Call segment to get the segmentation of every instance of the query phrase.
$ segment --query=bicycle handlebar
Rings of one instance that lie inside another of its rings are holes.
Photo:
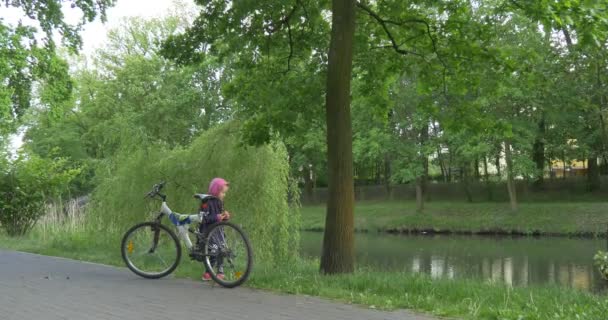
[[[160,194],[160,192],[163,188],[166,183],[165,181],[161,181],[160,183],[154,185],[152,189],[153,190],[149,192],[145,195],[144,199],[149,197],[152,198],[158,195],[164,196]]]

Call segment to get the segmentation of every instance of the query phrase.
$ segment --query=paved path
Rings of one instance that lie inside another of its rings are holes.
[[[16,252],[0,250],[0,319],[7,320],[36,319],[44,320],[59,319],[107,319],[177,319],[181,320],[196,319],[259,319],[263,320],[280,319],[346,319],[350,320],[361,319],[369,320],[384,319],[415,320],[433,320],[430,318],[405,311],[391,312],[381,312],[304,296],[280,295],[246,288],[226,289],[199,282],[182,279],[147,280],[138,277],[126,269],[59,258]]]

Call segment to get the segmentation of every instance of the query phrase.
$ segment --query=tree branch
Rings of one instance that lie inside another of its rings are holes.
[[[356,6],[367,13],[371,17],[375,19],[382,27],[386,35],[389,39],[392,45],[392,48],[398,53],[405,55],[409,55],[409,54],[418,56],[423,57],[423,55],[410,51],[402,49],[395,40],[393,35],[386,24],[392,24],[401,25],[396,22],[390,20],[386,20],[382,18],[376,13],[367,6],[361,3],[362,2],[357,2]]]
[[[289,21],[295,12],[298,7],[298,3],[296,3],[287,15],[281,19],[277,21],[272,23],[266,27],[266,31],[271,34],[274,33],[279,30],[282,29],[283,25],[285,25],[289,23]]]
[[[287,15],[281,19],[274,23],[266,27],[266,30],[269,34],[269,36],[283,28],[283,26],[286,26],[288,35],[289,53],[287,64],[287,70],[281,73],[288,73],[291,69],[291,62],[293,58],[294,54],[294,43],[290,21],[292,17],[300,5],[302,5],[300,0],[296,0],[295,4]]]
[[[417,23],[424,24],[426,28],[426,33],[431,41],[433,51],[436,55],[440,63],[443,67],[442,75],[443,87],[443,94],[447,97],[447,71],[448,67],[441,55],[438,53],[437,42],[431,31],[430,25],[426,20],[414,18],[405,20],[400,22],[382,18],[370,8],[361,2],[357,2],[356,6],[365,12],[371,17],[375,19],[382,27],[387,36],[391,42],[391,46],[396,52],[404,55],[411,54],[421,57],[426,61],[424,55],[414,52],[401,49],[402,44],[397,44],[387,25],[389,24],[401,27],[406,24],[411,23]],[[408,39],[407,41],[414,39],[419,36],[415,36]]]
[[[413,54],[422,57],[424,55],[413,52],[400,49],[402,45],[398,45],[395,40],[393,36],[388,28],[387,24],[389,24],[401,27],[406,24],[413,23],[417,23],[425,25],[426,33],[431,41],[432,46],[433,50],[442,66],[447,69],[447,66],[443,59],[439,54],[437,46],[437,42],[435,38],[432,34],[430,24],[426,21],[422,19],[414,18],[404,20],[400,21],[401,22],[382,18],[375,12],[370,8],[361,2],[357,2],[357,7],[366,12],[370,16],[376,20],[382,27],[392,44],[393,49],[397,52],[401,54]],[[410,40],[415,39],[417,36],[408,39],[406,42]]]
[[[289,22],[287,22],[287,26],[289,42],[289,50],[290,50],[287,63],[287,68],[286,72],[289,72],[291,69],[291,61],[293,57],[294,52],[293,47],[293,42],[291,26]]]

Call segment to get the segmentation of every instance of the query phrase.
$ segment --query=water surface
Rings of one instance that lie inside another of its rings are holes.
[[[395,235],[379,233],[357,233],[356,238],[356,252],[358,264],[388,271],[403,271],[411,273],[425,273],[434,278],[472,278],[495,282],[501,282],[514,286],[525,286],[539,284],[548,284],[592,291],[606,291],[607,284],[593,265],[593,257],[597,250],[606,250],[606,240],[557,237],[498,237],[447,235]],[[302,232],[302,255],[312,257],[320,255],[323,234],[319,232]]]

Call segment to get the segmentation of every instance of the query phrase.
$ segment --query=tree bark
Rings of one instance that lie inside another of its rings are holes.
[[[354,191],[352,141],[352,129],[350,109],[350,92],[356,15],[355,10],[355,0],[332,0],[332,26],[328,60],[326,103],[328,162],[328,184],[329,198],[327,204],[327,209],[325,229],[320,267],[320,271],[326,274],[349,273],[354,271]]]
[[[513,169],[513,164],[511,147],[511,143],[507,140],[505,143],[505,155],[507,175],[507,187],[509,195],[511,210],[515,212],[518,208],[516,187],[515,185]]]

